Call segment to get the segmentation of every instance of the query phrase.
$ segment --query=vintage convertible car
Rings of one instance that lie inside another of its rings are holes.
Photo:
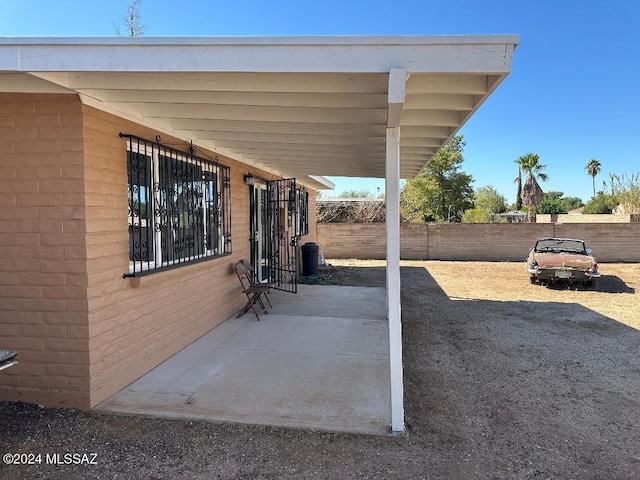
[[[560,281],[570,284],[581,282],[587,286],[592,286],[597,278],[601,277],[596,260],[591,254],[591,249],[586,249],[584,241],[576,239],[554,238],[539,238],[534,248],[530,251],[527,261],[527,269],[531,283],[549,283],[554,284]]]

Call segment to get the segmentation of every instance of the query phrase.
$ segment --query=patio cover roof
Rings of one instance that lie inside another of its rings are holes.
[[[319,176],[385,177],[385,128],[400,125],[400,178],[412,178],[456,132],[510,72],[513,52],[519,40],[517,35],[483,36],[202,38],[0,38],[0,92],[78,93],[85,104],[132,120],[282,176],[292,176],[317,188],[331,187],[331,183]],[[389,87],[392,68],[406,74],[406,87],[396,100]]]
[[[385,177],[387,286],[391,420],[392,433],[404,431],[400,279],[399,179],[413,177],[466,121],[510,72],[513,52],[519,42],[516,35],[502,36],[209,38],[0,38],[0,92],[78,93],[85,104],[104,110],[280,175],[293,177],[315,188],[333,187],[323,176]]]

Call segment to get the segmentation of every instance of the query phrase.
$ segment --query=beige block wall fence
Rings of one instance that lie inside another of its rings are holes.
[[[137,278],[122,279],[129,266],[126,141],[117,135],[122,132],[153,140],[158,132],[81,104],[77,95],[0,94],[0,347],[19,351],[19,364],[0,373],[0,399],[86,409],[91,408],[123,388],[233,314],[244,302],[232,263],[249,255],[249,212],[248,189],[242,178],[247,172],[273,179],[269,174],[219,155],[219,161],[231,169],[233,255]],[[315,218],[311,214],[310,235],[303,237],[300,242],[315,241]],[[179,145],[185,142],[162,134],[162,144]],[[310,212],[315,212],[315,193],[311,191]]]
[[[640,223],[627,223],[595,224],[591,223],[571,224],[536,223],[532,224],[401,224],[401,258],[409,260],[427,259],[432,260],[444,260],[523,261],[538,237],[559,237],[583,239],[600,262],[640,262]],[[385,224],[361,224],[317,223],[317,241],[325,258],[344,258],[385,259]]]
[[[536,221],[539,223],[635,223],[640,222],[640,215],[636,214],[587,214],[583,215],[561,214],[536,214]]]

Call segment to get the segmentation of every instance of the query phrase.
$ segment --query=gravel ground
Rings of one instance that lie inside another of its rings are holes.
[[[552,479],[640,479],[640,294],[640,270],[637,264],[601,265],[603,276],[594,290],[553,289],[530,284],[521,263],[403,262],[402,275],[403,326],[407,435],[400,437],[377,437],[268,427],[101,415],[15,403],[0,403],[0,454],[14,453],[10,460],[33,465],[0,463],[0,478],[136,478],[163,479],[186,478],[303,478]],[[321,270],[320,283],[384,286],[384,269],[378,261],[329,261],[335,266]]]

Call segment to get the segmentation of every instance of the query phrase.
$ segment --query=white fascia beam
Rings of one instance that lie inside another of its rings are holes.
[[[401,305],[400,290],[400,224],[399,201],[400,165],[400,123],[405,96],[407,76],[406,69],[391,69],[389,76],[389,112],[386,133],[385,199],[386,203],[386,273],[389,340],[390,390],[391,410],[391,431],[395,434],[404,433],[403,378],[402,349]]]
[[[170,71],[193,72],[230,71],[241,72],[304,72],[387,73],[390,65],[411,65],[411,72],[439,73],[448,72],[509,73],[512,53],[519,40],[517,35],[482,35],[478,36],[301,37],[209,38],[151,37],[115,38],[0,38],[0,70],[27,71],[124,72],[163,72]]]

